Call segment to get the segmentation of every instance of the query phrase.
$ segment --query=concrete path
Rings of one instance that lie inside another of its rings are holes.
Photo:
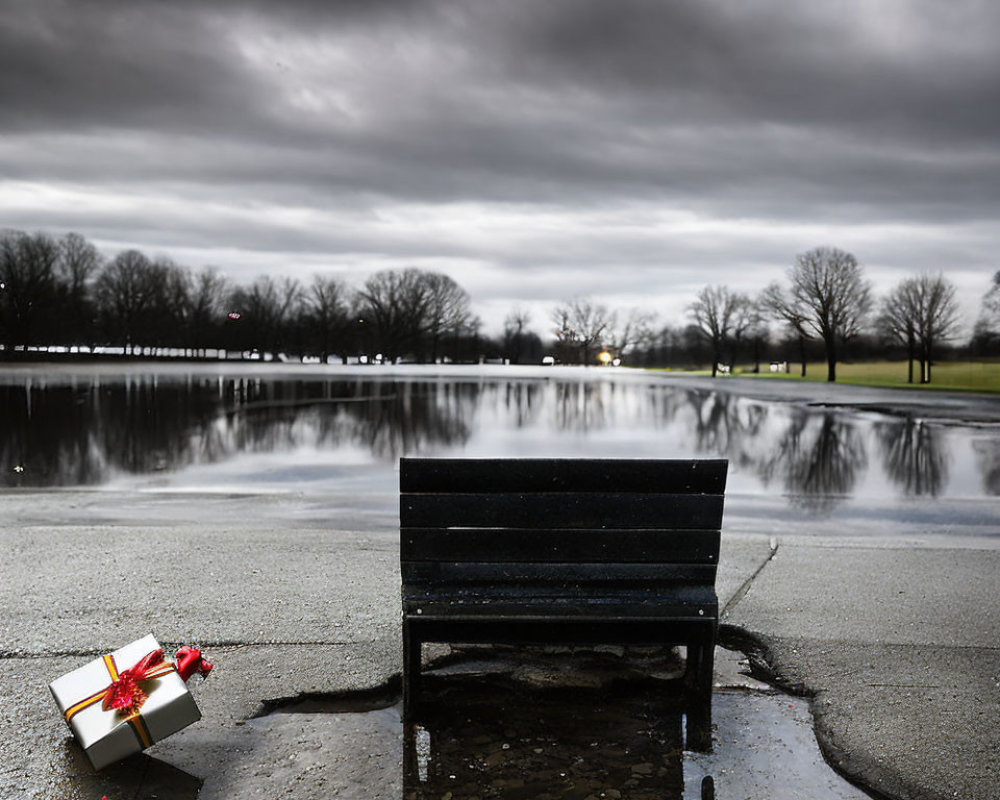
[[[320,759],[316,742],[289,721],[265,728],[248,720],[282,702],[309,694],[344,693],[392,685],[400,672],[397,531],[348,534],[257,526],[248,518],[247,527],[207,528],[194,522],[164,527],[0,525],[0,797],[7,798],[216,798],[331,797],[330,771],[389,769],[381,754],[359,749],[337,765]],[[811,695],[822,746],[842,770],[893,798],[997,797],[1000,768],[1000,615],[996,598],[1000,552],[844,544],[836,541],[743,535],[725,537],[718,587],[731,637],[745,630],[760,647],[759,665],[786,684]],[[203,646],[218,666],[209,680],[192,688],[205,718],[148,751],[154,758],[134,759],[95,775],[78,754],[47,690],[47,682],[99,654],[150,632],[169,645],[188,643]],[[33,502],[73,504],[74,493],[0,496],[0,519],[25,519]]]
[[[786,687],[811,696],[818,737],[827,759],[846,773],[891,798],[1000,798],[1000,550],[901,547],[891,542],[846,547],[842,541],[786,538],[779,543],[777,552],[724,620],[736,641],[749,633],[756,641],[760,668]]]

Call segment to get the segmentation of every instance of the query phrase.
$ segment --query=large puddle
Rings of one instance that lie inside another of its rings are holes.
[[[683,718],[676,681],[681,669],[670,651],[628,652],[607,648],[594,653],[540,653],[508,659],[503,652],[464,652],[425,674],[426,706],[418,723],[404,726],[399,699],[393,696],[307,700],[250,721],[256,740],[280,741],[312,730],[311,738],[321,739],[323,755],[311,753],[309,763],[327,769],[322,782],[331,797],[443,800],[502,798],[509,800],[553,800],[733,798],[811,798],[815,800],[859,800],[870,796],[840,778],[824,761],[814,738],[811,715],[805,703],[739,675],[739,655],[720,651],[722,682],[713,696],[714,734],[712,752],[698,753],[685,749]]]
[[[447,379],[419,371],[420,379],[382,375],[378,371],[233,375],[207,367],[161,367],[115,373],[102,368],[0,375],[0,488],[102,487],[115,490],[152,489],[162,492],[292,492],[321,504],[318,524],[329,525],[331,506],[364,516],[356,498],[394,515],[398,484],[394,472],[399,456],[676,458],[723,457],[730,461],[727,501],[727,524],[758,528],[760,519],[837,518],[833,528],[870,526],[883,536],[887,519],[911,528],[991,536],[1000,488],[1000,427],[819,404],[756,399],[729,392],[723,380],[716,389],[636,372],[543,370],[517,375],[499,368]]]

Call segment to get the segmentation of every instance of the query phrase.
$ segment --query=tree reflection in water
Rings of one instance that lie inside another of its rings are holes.
[[[555,388],[556,396],[555,417],[557,430],[585,432],[604,428],[608,422],[607,397],[605,393],[614,389],[614,384],[583,382],[558,382]]]
[[[355,429],[352,440],[369,448],[372,454],[380,458],[394,461],[405,453],[418,453],[432,445],[452,446],[466,442],[470,434],[470,420],[478,409],[479,384],[423,383],[400,383],[395,400],[383,395],[378,402],[353,404],[343,407],[346,413],[341,422]]]
[[[596,457],[726,457],[739,480],[757,479],[760,494],[778,486],[798,509],[827,515],[855,491],[868,467],[866,448],[870,441],[881,457],[876,462],[901,497],[940,496],[948,489],[950,454],[959,443],[973,446],[985,495],[1000,496],[1000,438],[993,429],[951,427],[947,436],[936,425],[901,419],[862,420],[836,410],[752,399],[735,394],[672,384],[621,381],[598,376],[581,380],[490,377],[455,381],[409,377],[380,377],[377,372],[300,379],[172,374],[114,378],[88,375],[12,380],[0,384],[0,487],[78,486],[105,483],[120,474],[167,473],[192,465],[222,463],[244,454],[275,455],[273,462],[263,458],[249,468],[270,470],[297,451],[324,451],[326,463],[338,463],[337,450],[359,451],[386,465],[406,454],[456,454],[484,449],[480,436],[498,457],[527,450],[540,455],[590,454]],[[507,445],[487,436],[500,430]]]
[[[528,426],[537,420],[540,407],[540,387],[538,383],[506,382],[504,389],[504,405],[508,412],[512,414],[515,427],[519,429]]]
[[[768,407],[762,404],[746,401],[742,398],[726,393],[699,391],[688,391],[686,395],[688,403],[694,411],[694,428],[697,452],[727,457],[733,465],[743,468],[754,466],[759,458],[760,444],[758,440],[768,419]]]
[[[804,409],[795,409],[775,448],[759,462],[758,471],[766,484],[779,475],[793,505],[816,515],[829,514],[852,493],[859,475],[867,466],[867,456],[863,441],[855,425],[847,420],[839,419],[835,412],[825,411],[820,414],[812,413]]]
[[[1000,495],[1000,441],[982,439],[975,442],[973,446],[982,475],[983,488],[986,493],[992,495]]]
[[[940,430],[934,426],[908,418],[904,420],[876,424],[875,431],[882,450],[882,462],[887,476],[909,496],[938,495],[946,484],[948,475],[948,460],[941,441]]]
[[[110,382],[92,381],[51,387],[32,383],[0,386],[0,464],[4,464],[2,485],[38,487],[99,484],[119,473],[141,474],[175,470],[194,463],[216,463],[240,453],[268,453],[306,447],[331,448],[357,444],[381,459],[394,460],[402,454],[436,446],[461,446],[470,436],[470,421],[478,409],[480,386],[473,383],[347,381],[270,381],[236,378],[159,382],[154,376]]]
[[[96,380],[55,386],[27,382],[22,385],[0,386],[0,412],[4,421],[0,434],[0,463],[20,467],[16,472],[8,467],[3,471],[4,485],[46,486],[83,485],[104,482],[113,472],[149,472],[172,469],[192,460],[189,431],[202,429],[216,416],[218,404],[186,385],[162,387],[154,380],[129,380],[108,384]]]

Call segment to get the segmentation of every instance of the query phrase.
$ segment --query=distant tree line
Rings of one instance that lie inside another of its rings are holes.
[[[356,289],[328,276],[316,275],[310,283],[261,276],[248,285],[233,283],[211,268],[195,272],[168,259],[151,259],[137,249],[126,250],[105,261],[93,245],[73,232],[58,240],[46,234],[7,231],[0,235],[0,343],[8,360],[29,348],[62,347],[89,352],[101,347],[120,347],[125,355],[142,356],[172,350],[189,357],[205,357],[208,351],[309,355],[324,361],[362,354],[392,360],[403,357],[426,362],[440,359],[469,360],[478,357],[480,321],[471,311],[469,295],[448,275],[414,269],[390,270],[375,273]]]
[[[413,268],[378,271],[356,288],[323,274],[306,283],[263,276],[248,284],[236,283],[209,267],[198,271],[130,249],[105,260],[94,245],[74,232],[61,238],[8,230],[0,236],[0,358],[23,358],[24,351],[56,346],[82,352],[114,347],[127,356],[151,356],[167,351],[194,359],[229,353],[252,357],[283,354],[327,360],[357,358],[427,362],[502,359],[517,363],[626,363],[646,366],[711,367],[712,374],[733,369],[738,360],[759,371],[763,361],[798,362],[804,376],[808,360],[824,359],[830,382],[843,358],[908,358],[910,382],[930,383],[933,363],[944,347],[953,346],[959,325],[954,286],[940,274],[925,273],[904,279],[879,301],[853,254],[825,246],[797,255],[783,282],[773,283],[754,296],[723,286],[704,286],[687,308],[687,321],[659,325],[654,314],[640,309],[615,310],[590,298],[574,298],[552,308],[545,339],[531,328],[532,318],[524,308],[512,308],[500,337],[485,337],[466,291],[447,275]],[[966,349],[971,356],[1000,355],[1000,270],[983,293],[982,312]]]
[[[767,356],[786,364],[797,360],[804,377],[808,361],[822,359],[826,362],[828,381],[836,381],[837,365],[846,356],[861,358],[906,357],[909,361],[909,382],[931,383],[933,361],[957,335],[959,318],[954,285],[940,274],[923,273],[903,280],[878,302],[854,255],[835,248],[821,247],[797,255],[784,283],[773,282],[755,296],[723,286],[704,286],[688,307],[688,325],[656,327],[653,316],[634,310],[623,316],[601,304],[579,299],[559,305],[551,312],[556,351],[563,360],[591,364],[598,349],[636,364],[693,367],[709,364],[713,375],[733,369],[738,359],[751,363],[755,372]],[[984,299],[982,315],[966,348],[971,355],[1000,354],[1000,276],[997,272]]]

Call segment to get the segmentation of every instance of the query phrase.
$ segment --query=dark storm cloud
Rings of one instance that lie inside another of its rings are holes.
[[[536,5],[546,10],[525,27],[532,62],[562,73],[565,79],[583,86],[643,93],[649,98],[684,106],[685,116],[698,115],[702,120],[742,118],[798,125],[814,125],[902,134],[903,138],[937,132],[993,144],[1000,116],[997,75],[1000,70],[1000,55],[994,37],[1000,25],[1000,7],[992,3],[844,3],[730,2],[632,3],[624,14],[619,4],[571,1]]]
[[[1000,6],[990,2],[867,2],[581,0],[273,2],[92,2],[0,2],[0,174],[8,181],[0,197],[6,225],[67,229],[151,248],[243,248],[263,254],[328,253],[384,266],[387,259],[453,259],[512,271],[549,266],[556,292],[569,268],[619,276],[619,286],[653,279],[642,266],[659,262],[690,270],[691,281],[735,280],[740,266],[772,264],[775,277],[796,251],[819,244],[855,245],[880,258],[883,271],[945,267],[940,260],[959,251],[986,275],[985,254],[1000,243],[971,227],[1000,215],[1000,47]],[[945,239],[962,235],[974,237],[967,246]]]
[[[181,125],[190,126],[238,113],[252,97],[240,77],[226,62],[227,53],[215,47],[209,28],[199,30],[190,13],[170,4],[149,5],[141,3],[103,4],[43,1],[8,4],[0,34],[0,94],[5,109],[0,124],[6,131],[80,130],[126,128],[165,130]]]
[[[204,137],[160,162],[159,171],[206,171],[226,182],[270,180],[285,168],[291,181],[412,196],[512,198],[542,189],[622,193],[709,193],[720,185],[748,185],[763,171],[788,184],[822,185],[836,197],[867,174],[857,201],[886,202],[888,179],[901,180],[898,195],[911,199],[923,179],[944,190],[988,194],[976,159],[949,168],[947,148],[979,148],[994,158],[1000,119],[1000,52],[988,34],[1000,29],[1000,7],[975,3],[971,11],[908,3],[887,21],[865,16],[870,4],[668,3],[641,2],[359,3],[238,4],[236,3],[25,3],[0,32],[0,83],[5,111],[0,124],[13,131],[121,129]],[[318,33],[350,68],[312,71],[295,45]],[[272,39],[269,62],[250,71],[235,32],[243,29]],[[295,107],[295,91],[341,92],[356,111]],[[83,168],[130,171],[134,165],[109,158]],[[240,144],[261,149],[259,158],[238,159]],[[235,160],[215,148],[236,144]]]

